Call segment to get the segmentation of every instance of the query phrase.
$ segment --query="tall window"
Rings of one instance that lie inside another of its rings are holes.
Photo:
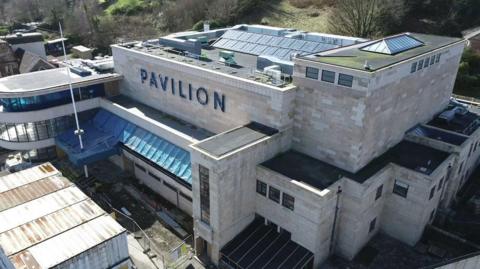
[[[271,186],[269,188],[269,198],[274,201],[278,203],[280,202],[280,190],[277,189]]]
[[[424,60],[423,59],[419,61],[418,68],[417,70],[421,70],[423,67]]]
[[[417,67],[417,62],[413,62],[415,63],[412,63],[411,68],[411,73],[414,73],[416,71]]]
[[[428,67],[430,62],[430,58],[428,56],[425,60],[424,64],[424,68],[427,68]]]
[[[307,67],[306,70],[306,77],[309,78],[314,79],[318,79],[319,71],[319,69],[310,67]]]
[[[353,76],[344,74],[339,74],[338,83],[340,85],[348,87],[352,87],[353,83]]]
[[[322,70],[322,75],[321,80],[326,82],[333,83],[335,82],[335,72],[330,71],[326,70]]]
[[[256,191],[263,196],[266,196],[267,192],[267,184],[259,180],[257,180]]]
[[[435,55],[431,57],[430,60],[430,65],[433,65],[435,62]]]
[[[201,217],[201,221],[207,224],[210,224],[210,203],[209,182],[209,172],[208,168],[202,167],[204,166],[199,165],[199,169],[200,189],[200,201]]]
[[[376,224],[376,218],[375,218],[370,222],[369,229],[369,233],[373,231],[374,231]]]
[[[441,53],[439,53],[436,57],[435,63],[438,63],[440,61]]]
[[[290,195],[283,193],[282,196],[282,205],[287,208],[293,211],[294,209],[295,198]]]
[[[435,191],[436,187],[434,185],[430,192],[429,199],[430,201],[432,199],[435,193]]]
[[[377,188],[376,193],[375,200],[377,200],[381,197],[383,190],[383,184],[381,185]]]
[[[403,197],[407,197],[409,186],[409,185],[397,180],[395,180],[393,191],[393,193],[397,194],[398,195]]]

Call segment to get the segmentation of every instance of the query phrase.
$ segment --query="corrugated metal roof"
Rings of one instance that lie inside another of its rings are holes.
[[[41,179],[51,176],[55,175],[59,175],[60,173],[53,165],[49,163],[44,164],[27,169],[14,173],[4,176],[0,178],[0,193],[22,186]]]
[[[109,216],[105,212],[74,185],[61,175],[50,163],[5,176],[0,177],[0,247],[4,253],[0,252],[0,256],[7,256],[15,268],[30,269],[50,268],[59,264],[74,261],[70,259],[84,254],[86,259],[101,258],[108,254],[108,262],[101,263],[110,265],[128,256],[128,250],[118,250],[122,248],[127,248],[126,239],[111,243],[112,253],[85,252],[113,238],[115,238],[126,231]]]

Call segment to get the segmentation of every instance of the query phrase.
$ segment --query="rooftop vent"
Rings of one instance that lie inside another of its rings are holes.
[[[220,56],[219,62],[223,63],[228,66],[237,65],[237,64],[234,58],[234,52],[228,51],[220,51],[219,54],[219,58]]]

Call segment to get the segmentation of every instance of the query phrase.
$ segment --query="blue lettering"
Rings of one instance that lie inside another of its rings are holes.
[[[148,74],[146,70],[142,68],[140,71],[141,72],[140,76],[141,74],[141,78],[142,84],[143,84],[148,77]]]
[[[167,90],[168,76],[165,76],[163,80],[161,75],[159,75],[159,77],[162,89],[165,91]]]
[[[155,88],[158,88],[158,86],[155,73],[153,72],[151,73],[150,82],[150,87],[153,86],[155,86]]]
[[[217,107],[220,107],[221,111],[224,112],[225,112],[225,96],[222,94],[220,98],[220,94],[215,91],[214,94],[214,108],[216,111]]]
[[[175,95],[175,82],[174,78],[171,78],[171,90],[173,95]]]
[[[196,94],[197,100],[200,104],[205,105],[209,104],[208,103],[208,93],[206,89],[202,87],[201,87],[197,89]],[[203,98],[200,96],[203,95]]]
[[[179,95],[180,97],[185,99],[186,97],[186,96],[183,92],[182,82],[180,79],[178,82]]]

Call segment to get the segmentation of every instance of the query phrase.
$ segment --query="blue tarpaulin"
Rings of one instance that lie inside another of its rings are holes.
[[[83,136],[84,149],[80,150],[78,138],[71,129],[57,136],[56,141],[57,146],[66,152],[72,162],[76,165],[83,165],[107,158],[115,154],[119,154],[121,145],[138,154],[191,185],[191,170],[190,153],[182,148],[173,144],[168,141],[113,114],[105,110],[101,109],[90,121],[81,124],[81,128],[86,131]]]

